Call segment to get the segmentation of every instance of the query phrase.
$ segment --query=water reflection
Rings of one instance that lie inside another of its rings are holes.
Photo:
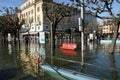
[[[61,49],[62,53],[66,55],[76,56],[77,52],[73,50],[71,50]]]
[[[81,55],[80,48],[72,52],[69,50],[61,51],[60,46],[61,45],[57,45],[57,48],[55,48],[55,55],[51,57],[50,49],[50,45],[46,44],[40,45],[32,43],[31,43],[29,47],[25,47],[25,46],[23,43],[21,46],[20,52],[17,45],[15,47],[13,44],[9,44],[5,46],[0,46],[0,75],[2,75],[3,74],[8,76],[8,79],[8,80],[14,77],[10,77],[6,74],[11,74],[10,76],[16,76],[13,78],[19,78],[19,80],[40,80],[58,80],[58,77],[59,75],[53,77],[53,74],[51,73],[48,74],[40,69],[42,71],[38,71],[37,67],[36,66],[37,59],[39,55],[42,55],[45,60],[45,63],[50,64],[51,60],[53,64],[52,65],[61,67],[72,70],[95,76],[96,76],[100,78],[104,78],[110,80],[119,80],[120,78],[120,45],[117,44],[116,46],[115,53],[113,54],[109,54],[107,51],[108,46],[111,46],[107,44],[105,44],[99,45],[95,43],[88,43],[83,58]],[[84,60],[83,65],[81,65],[82,57]],[[63,80],[65,79],[61,79],[59,80]],[[80,47],[79,44],[78,47]],[[1,80],[3,77],[1,78],[0,76]],[[13,71],[13,75],[12,73]],[[2,73],[3,72],[5,73]]]
[[[30,48],[27,46],[25,46],[25,54],[29,54]]]
[[[43,55],[44,60],[46,55],[45,52],[45,45],[43,44],[41,44],[40,48],[40,52],[39,52],[42,57]]]
[[[11,54],[12,50],[12,47],[10,43],[8,45],[8,54]]]
[[[19,64],[18,63],[19,63],[19,60],[17,59],[17,53],[15,51],[17,51],[15,48],[13,48],[13,46],[11,44],[5,45],[0,47],[0,60],[1,62],[0,62],[0,74],[3,74],[3,75],[8,75],[7,73],[9,73],[12,72],[13,69],[13,73],[15,69],[15,72],[16,72],[16,68],[18,68],[18,66]],[[7,71],[7,70],[9,70]],[[15,57],[16,56],[16,57]],[[12,74],[12,73],[11,73]],[[13,74],[14,74],[14,73]]]
[[[98,58],[92,60],[92,62],[96,65],[98,65],[107,69],[107,71],[103,69],[102,68],[101,71],[103,70],[104,74],[104,75],[101,76],[104,77],[102,76],[106,77],[109,76],[108,79],[111,80],[119,80],[120,76],[118,73],[118,68],[115,67],[118,66],[120,65],[115,62],[118,61],[120,61],[120,59],[118,60],[117,56],[118,57],[120,58],[120,56],[116,55],[117,54],[119,53],[116,53],[117,52],[120,51],[120,49],[118,49],[120,46],[119,44],[116,45],[115,52],[115,53],[111,54],[109,52],[108,54],[108,49],[110,45],[111,44],[102,44],[99,48],[99,49],[96,55],[94,55]],[[110,73],[109,74],[105,73],[107,74],[104,73],[106,72]],[[106,75],[107,76],[103,76],[105,75]]]
[[[86,50],[85,48],[85,52],[82,58],[81,53],[79,48],[78,50],[77,48],[76,53],[75,55],[77,56],[73,56],[67,55],[70,53],[72,52],[70,52],[65,50],[65,51],[62,50],[57,48],[55,51],[56,51],[54,57],[52,58],[53,60],[53,65],[62,67],[73,70],[82,72],[87,74],[96,76],[100,78],[104,78],[110,80],[114,80],[118,79],[119,80],[120,76],[120,71],[119,73],[120,65],[120,58],[119,53],[120,55],[119,51],[120,51],[119,49],[120,45],[116,45],[115,53],[113,54],[109,54],[107,50],[110,45],[106,44],[102,44],[102,45],[94,43],[88,43],[87,46]],[[49,64],[49,62],[51,58],[47,53],[46,55],[47,55],[46,60]],[[46,53],[47,52],[48,52],[47,50],[49,50],[47,46]],[[82,60],[81,60],[83,57],[83,66],[82,64]]]
[[[45,50],[44,46],[39,47],[39,46],[35,44],[31,44],[31,45],[27,47],[23,44],[25,43],[21,43],[21,45],[20,49],[18,49],[18,45],[17,44],[15,45],[11,43],[1,46],[0,47],[0,79],[3,80],[57,80],[57,78],[56,77],[52,77],[52,75],[45,73],[40,69],[38,69],[36,65],[37,59],[37,58],[41,51],[44,55],[45,52]]]
[[[98,43],[94,42],[88,42],[87,44],[89,53],[95,54],[97,52],[98,48],[99,44],[98,46]]]
[[[111,75],[113,80],[118,80],[118,75],[117,70],[114,69],[116,69],[115,60],[114,54],[109,54],[109,58],[111,63],[110,63],[112,70]]]

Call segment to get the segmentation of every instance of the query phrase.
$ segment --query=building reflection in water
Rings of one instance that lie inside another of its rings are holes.
[[[53,59],[53,65],[56,66],[62,67],[68,69],[85,73],[85,74],[89,74],[95,76],[102,77],[106,78],[110,80],[119,80],[120,76],[120,71],[119,73],[120,65],[120,45],[117,44],[116,47],[115,52],[114,54],[110,54],[106,52],[105,53],[105,48],[107,51],[107,48],[111,45],[105,44],[99,45],[98,51],[96,45],[97,44],[91,44],[91,43],[87,45],[88,49],[86,50],[86,54],[84,54],[84,66],[81,66],[81,58],[80,50],[74,51],[73,52],[69,50],[59,50],[59,48],[55,48],[58,50],[55,52],[55,56],[51,57],[53,58],[47,57],[50,56],[50,48],[47,43],[47,48],[43,43],[43,45],[41,44],[40,46],[31,44],[31,47],[25,48],[25,46],[23,45],[21,45],[21,49],[19,53],[16,47],[10,44],[8,44],[8,46],[2,49],[0,49],[0,56],[2,68],[10,68],[10,66],[14,66],[13,67],[20,65],[20,68],[22,68],[22,73],[20,73],[20,75],[24,74],[25,75],[31,75],[35,77],[37,77],[39,75],[44,75],[44,72],[40,72],[40,74],[38,74],[38,69],[36,68],[36,64],[37,58],[39,55],[43,55],[43,59],[45,59],[45,61],[49,63],[50,59]],[[15,61],[16,59],[16,63],[12,63]],[[18,58],[19,59],[21,60],[19,62]],[[39,78],[42,80],[44,79]],[[26,53],[27,51],[27,55]],[[47,77],[46,75],[45,77]],[[49,78],[48,80],[50,80]],[[32,50],[33,49],[35,50]],[[19,58],[18,57],[19,55]]]
[[[8,43],[8,54],[11,54],[12,50],[12,47],[10,43]]]
[[[22,51],[20,55],[20,59],[22,68],[23,69],[23,73],[27,75],[32,75],[34,77],[42,76],[40,75],[45,73],[43,72],[40,71],[40,73],[37,66],[37,61],[38,57],[40,54],[39,55],[38,50],[41,50],[42,48],[42,52],[45,53],[44,49],[45,50],[41,45],[40,49],[37,49],[40,47],[37,45],[32,44],[28,47],[25,47],[25,51]]]
[[[19,52],[14,52],[18,50],[12,50],[18,47],[15,47],[10,44],[7,45],[8,49],[0,49],[1,57],[3,60],[4,57],[4,61],[2,60],[0,61],[2,61],[1,64],[3,64],[3,62],[7,62],[8,63],[12,65],[14,64],[7,61],[14,61],[19,58],[15,56],[19,55],[18,56],[20,55],[20,65],[22,69],[22,72],[26,75],[31,75],[35,77],[39,76],[38,75],[38,69],[36,68],[36,64],[37,58],[39,55],[43,55],[43,60],[44,58],[46,62],[52,61],[49,59],[52,59],[53,63],[53,65],[61,67],[72,70],[82,72],[86,74],[89,74],[95,76],[107,78],[110,80],[119,80],[120,76],[119,67],[120,69],[120,46],[118,43],[116,46],[115,52],[114,54],[110,54],[105,51],[110,46],[109,44],[105,44],[99,45],[91,43],[88,43],[87,47],[89,48],[86,50],[83,59],[84,57],[84,66],[81,66],[80,62],[82,61],[81,59],[82,57],[80,51],[80,50],[75,51],[65,50],[59,50],[58,46],[56,49],[55,56],[51,56],[53,57],[51,58],[47,56],[50,56],[50,48],[47,43],[47,47],[43,44],[40,45],[40,46],[32,44],[31,43],[30,47],[25,47],[24,45],[20,45],[22,46],[21,49],[20,54],[16,54]],[[4,64],[3,68],[8,68],[8,64]],[[40,72],[40,77],[43,73],[44,76],[44,72]],[[6,51],[6,53],[10,53],[9,54],[3,54],[4,51]],[[100,47],[97,49],[98,45]],[[18,64],[18,61],[17,62]]]
[[[42,44],[41,43],[40,47],[39,51],[40,49],[39,53],[42,57],[44,60],[46,55],[45,52],[45,46],[46,45]]]

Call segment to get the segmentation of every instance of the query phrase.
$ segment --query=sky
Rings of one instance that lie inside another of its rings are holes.
[[[2,9],[4,7],[20,7],[20,5],[26,0],[0,0],[0,9]]]
[[[114,2],[113,7],[114,12],[115,14],[119,12],[120,14],[120,3]]]
[[[11,6],[16,7],[14,6],[20,7],[20,5],[26,0],[0,0],[0,10],[3,6],[6,7],[4,6],[8,7]],[[113,7],[115,11],[118,11],[118,9],[120,13],[119,5],[120,7],[120,4],[114,3],[114,7]],[[53,0],[57,2],[58,2],[62,3],[60,2],[65,2],[66,3],[70,2],[70,0]]]
[[[20,10],[20,5],[26,0],[0,0],[0,11],[3,11],[1,12],[0,13],[0,15],[3,15],[4,12],[3,7],[18,7]]]
[[[26,0],[0,0],[0,9],[1,11],[3,7],[16,7],[20,8],[20,5]],[[120,14],[120,7],[119,9],[120,4],[116,3],[113,4],[113,8],[114,12],[113,10],[114,14],[117,14],[119,12]],[[60,3],[64,2],[67,3],[68,3],[71,1],[69,0],[53,0]],[[107,15],[106,13],[105,15]]]

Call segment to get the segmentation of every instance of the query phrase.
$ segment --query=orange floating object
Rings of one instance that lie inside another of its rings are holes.
[[[74,50],[77,48],[77,44],[73,43],[63,43],[61,47],[61,49],[65,49]]]
[[[72,50],[65,49],[61,49],[62,53],[68,55],[75,56],[77,54],[76,51]]]

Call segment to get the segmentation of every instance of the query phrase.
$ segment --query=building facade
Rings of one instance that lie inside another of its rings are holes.
[[[99,32],[101,35],[102,36],[105,38],[109,38],[108,39],[113,37],[114,30],[115,26],[113,22],[107,21],[101,21],[99,24],[99,31],[101,32]],[[120,38],[119,34],[120,36],[120,27],[118,30],[119,35],[117,36]]]
[[[29,30],[29,32],[37,32],[45,30],[43,28],[44,24],[43,26],[43,17],[44,17],[42,8],[42,4],[43,4],[42,0],[26,0],[22,5],[21,3],[20,10],[21,8],[21,13],[19,14],[21,14],[20,18],[25,20],[25,24],[23,26],[25,29],[27,27]]]
[[[45,31],[49,31],[50,29],[50,24],[46,16],[45,15],[44,10],[43,12],[43,8],[42,4],[43,6],[43,1],[41,0],[26,0],[22,5],[21,3],[20,9],[21,7],[21,11],[20,15],[21,14],[20,18],[25,20],[25,25],[24,23],[23,28],[25,28],[29,30],[29,32],[34,32],[32,33],[36,32]],[[79,29],[78,22],[78,18],[80,17],[80,13],[79,13],[75,15],[70,17],[66,17],[60,21],[58,25],[57,26],[57,30],[62,31],[63,31],[70,28],[74,28]],[[86,24],[85,26],[92,21],[96,23],[97,21],[95,17],[89,14],[85,14],[85,24]],[[48,0],[49,2],[53,2],[53,0]]]
[[[114,24],[110,24],[107,22],[103,21],[99,23],[99,27],[100,25],[99,30],[101,30],[101,34],[112,34],[114,31]]]

